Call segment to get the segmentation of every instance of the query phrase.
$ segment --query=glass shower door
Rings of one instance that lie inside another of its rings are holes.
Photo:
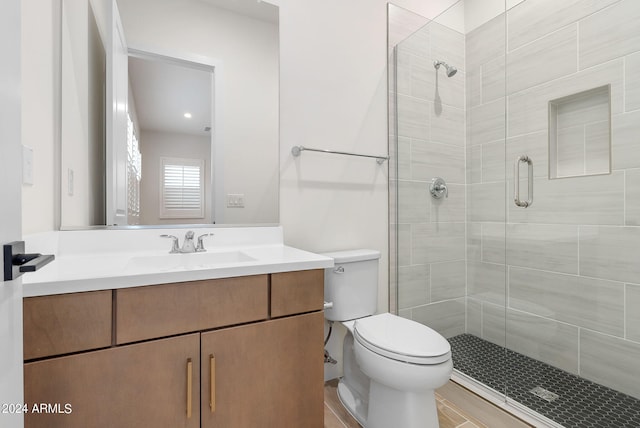
[[[462,0],[434,20],[427,20],[400,8],[389,9],[390,91],[390,177],[391,307],[394,312],[435,329],[451,343],[456,376],[491,388],[493,394],[503,401],[505,388],[504,367],[506,281],[505,258],[505,204],[506,184],[504,166],[505,114],[504,67],[499,64],[500,54],[504,61],[504,42],[505,18],[502,10],[487,30],[480,28],[473,37],[451,24],[461,15]],[[482,80],[482,68],[493,71]]]
[[[640,77],[640,6],[634,1],[608,1],[568,8],[542,1],[527,0],[507,11],[505,105],[507,120],[503,167],[507,178],[505,272],[507,276],[506,323],[506,391],[509,402],[524,406],[565,427],[604,426],[640,426],[640,319],[637,315],[640,291],[640,211],[636,208],[640,195],[640,98],[636,95]]]

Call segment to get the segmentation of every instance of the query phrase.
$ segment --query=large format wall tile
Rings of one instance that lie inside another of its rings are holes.
[[[623,225],[624,211],[624,175],[622,171],[616,171],[609,175],[588,176],[549,180],[541,178],[534,180],[534,195],[533,204],[526,209],[518,207],[510,200],[509,205],[509,223],[576,224]],[[526,194],[526,183],[521,183],[521,193]],[[509,191],[512,195],[513,183],[509,182]]]
[[[402,95],[398,95],[397,100],[398,127],[397,131],[399,136],[414,138],[428,141],[430,132],[429,120],[430,116],[431,103],[426,101]]]
[[[394,251],[394,247],[396,246],[396,242],[391,241],[390,246],[390,250],[391,254],[398,253],[398,267],[403,266],[407,266],[411,265],[411,226],[408,224],[396,224],[397,229],[397,250]]]
[[[613,116],[612,121],[612,169],[640,168],[640,110],[632,112]]]
[[[491,263],[504,264],[506,263],[505,223],[483,223],[481,228],[482,238],[481,246],[482,256],[482,261]]]
[[[466,239],[466,255],[468,264],[470,261],[478,262],[482,261],[482,234],[482,228],[483,224],[479,223],[467,222]]]
[[[390,80],[395,83],[394,92],[401,95],[412,96],[412,70],[411,65],[413,56],[405,49],[399,47],[396,52],[396,63],[392,70],[395,74],[395,80]]]
[[[581,350],[580,359],[581,376],[598,383],[609,387],[640,399],[640,344],[622,340],[614,337],[582,329],[580,337]]]
[[[534,1],[524,1],[507,12],[508,26],[508,49],[512,50],[546,35],[593,13],[598,10],[620,0],[564,0],[560,1],[554,0],[536,0]]]
[[[412,178],[411,161],[411,139],[404,137],[397,137],[397,178],[400,180],[409,180]],[[389,173],[390,177],[396,177],[396,162],[393,162],[393,158],[389,160]],[[390,153],[392,157],[394,155]]]
[[[465,145],[465,109],[442,105],[439,108],[436,102],[431,108],[431,141],[439,143],[449,144],[464,147]]]
[[[511,267],[509,273],[509,307],[524,311],[548,318],[622,337],[624,333],[624,283],[549,272]]]
[[[443,177],[448,184],[465,184],[465,166],[464,147],[450,145],[416,140],[413,140],[411,147],[411,153],[412,179],[417,180],[426,181],[430,182],[433,177]]]
[[[640,265],[639,261],[640,247],[640,228],[634,227],[614,227],[580,226],[580,275],[632,283],[636,283],[640,277]]]
[[[439,102],[443,104],[461,109],[465,109],[465,83],[466,79],[465,72],[460,70],[452,77],[446,77],[445,70],[441,68],[437,73],[437,76],[434,85],[430,90],[435,102]],[[435,70],[432,63],[431,67]]]
[[[626,57],[625,62],[625,111],[630,111],[640,109],[640,51]]]
[[[413,264],[424,264],[449,261],[462,260],[465,258],[465,223],[428,223],[426,224],[416,224],[412,226],[412,260]]]
[[[433,101],[433,89],[435,85],[435,70],[431,61],[427,58],[416,56],[411,56],[409,67],[408,85],[410,88],[410,95],[414,97]],[[400,65],[398,65],[398,70],[400,70]]]
[[[505,56],[502,55],[487,62],[482,65],[481,81],[482,87],[481,94],[483,103],[487,103],[504,97],[505,93],[506,72],[505,63]]]
[[[474,70],[497,57],[504,55],[505,47],[505,25],[506,17],[503,15],[499,15],[466,35],[466,70]]]
[[[506,259],[508,265],[526,267],[551,271],[578,274],[578,226],[568,225],[511,224],[507,224],[506,241]]]
[[[413,55],[429,58],[430,50],[430,26],[425,24],[430,21],[424,17],[424,23],[418,30],[411,33],[403,40],[397,44],[397,49]]]
[[[608,61],[640,50],[640,5],[637,0],[623,0],[586,18],[580,22],[579,51],[579,64],[582,69]]]
[[[414,308],[412,310],[412,319],[425,325],[437,331],[446,338],[452,337],[465,332],[465,298],[460,299],[444,301]]]
[[[482,302],[478,300],[471,298],[467,298],[466,301],[467,308],[466,317],[466,333],[474,335],[482,338]]]
[[[398,223],[413,223],[426,222],[430,221],[430,193],[427,186],[424,182],[410,181],[398,181]]]
[[[546,83],[536,87],[519,92],[508,97],[508,137],[548,130],[548,105],[549,101],[606,85],[611,85],[611,114],[621,114],[624,110],[624,71],[623,60],[619,59]]]
[[[466,71],[465,78],[466,102],[466,106],[467,110],[472,107],[482,104],[482,81],[483,77],[480,68],[474,68],[476,69]]]
[[[398,282],[403,285],[398,289],[398,308],[403,309],[423,305],[429,303],[430,277],[430,270],[429,265],[413,265],[415,266],[398,267]]]
[[[505,305],[505,299],[506,270],[504,265],[479,262],[468,262],[467,269],[467,295],[476,299],[493,303],[499,305]]]
[[[431,264],[431,297],[430,301],[434,302],[457,298],[464,297],[466,289],[466,268],[464,260],[457,261]]]
[[[625,212],[625,221],[627,226],[640,226],[640,169],[625,170],[625,193],[626,197]],[[640,282],[639,278],[636,282]]]
[[[497,142],[482,144],[482,181],[486,183],[489,182],[503,181],[505,178],[505,144],[503,140]]]
[[[431,22],[429,26],[431,41],[431,57],[432,61],[441,60],[461,70],[465,70],[465,35],[437,22]]]
[[[431,222],[435,223],[440,222],[465,222],[465,186],[456,184],[447,184],[448,190],[448,196],[440,199],[431,198],[430,213]],[[425,183],[425,186],[429,187],[430,183]]]
[[[466,160],[467,184],[473,184],[482,182],[482,145],[477,145],[473,146],[467,146],[466,151]]]
[[[577,65],[575,60],[577,52],[577,25],[572,25],[553,33],[515,50],[510,51],[507,55],[507,74],[506,78],[507,88],[507,93],[511,94],[573,73],[577,71]]]
[[[467,185],[467,220],[474,222],[500,222],[505,221],[505,182],[495,182],[493,183],[487,183]]]
[[[505,307],[486,302],[482,302],[482,338],[499,346],[506,346],[506,311]]]
[[[506,344],[507,348],[574,374],[578,374],[578,328],[546,318],[535,316],[521,311],[507,310],[507,327]],[[510,381],[517,381],[511,378]]]
[[[506,160],[507,164],[506,171],[507,180],[513,179],[513,165],[516,159],[522,155],[527,155],[534,161],[534,177],[548,177],[549,174],[548,159],[549,144],[547,130],[513,137],[506,139]]]
[[[640,311],[637,309],[640,308],[640,285],[628,284],[626,286],[626,338],[640,343]]]
[[[468,142],[472,145],[480,144],[504,139],[505,135],[505,100],[501,98],[490,103],[484,104],[470,109],[467,114]]]

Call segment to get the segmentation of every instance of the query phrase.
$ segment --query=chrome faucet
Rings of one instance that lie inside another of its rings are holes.
[[[187,232],[186,232],[182,247],[181,246],[180,252],[183,253],[192,253],[196,252],[196,248],[193,240],[194,236],[194,232],[193,231],[189,231]]]
[[[204,238],[210,236],[214,236],[214,234],[212,233],[207,233],[199,236],[198,235],[197,242],[197,246],[195,251],[198,252],[205,252],[208,251],[204,248],[203,241]]]
[[[205,252],[206,250],[203,244],[203,239],[208,236],[213,236],[213,233],[208,233],[201,235],[197,238],[197,247],[194,243],[194,231],[188,231],[185,235],[184,241],[182,247],[179,247],[179,241],[177,237],[173,235],[168,235],[166,234],[160,235],[160,237],[172,239],[172,247],[169,253],[184,253]]]

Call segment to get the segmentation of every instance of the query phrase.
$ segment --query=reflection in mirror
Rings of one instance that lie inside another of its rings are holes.
[[[62,0],[61,94],[61,227],[68,228],[108,225],[207,224],[270,224],[279,222],[278,205],[278,120],[279,77],[278,8],[267,3],[250,0],[116,0]]]

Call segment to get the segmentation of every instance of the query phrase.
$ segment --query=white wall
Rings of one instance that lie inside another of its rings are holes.
[[[280,194],[280,221],[284,227],[286,244],[318,252],[354,248],[373,248],[381,251],[379,283],[379,311],[386,311],[388,306],[388,165],[378,166],[374,160],[305,152],[295,160],[290,153],[291,147],[300,144],[313,147],[373,154],[387,154],[387,54],[386,46],[387,6],[384,0],[363,0],[348,2],[333,0],[320,2],[293,0],[279,0],[281,44],[281,127],[280,150],[281,173]],[[415,0],[393,2],[428,17],[433,17],[454,1],[426,2]]]
[[[141,205],[140,224],[173,224],[194,223],[199,224],[208,223],[207,219],[211,218],[210,175],[211,167],[210,158],[210,139],[206,137],[142,130],[139,141],[142,158],[142,178],[140,186],[140,201]],[[205,164],[205,217],[200,219],[159,219],[160,185],[160,176],[161,172],[160,157],[171,157],[203,160]]]
[[[54,37],[53,2],[44,2],[37,0],[22,0],[22,57],[21,61],[22,75],[22,142],[33,149],[33,185],[22,185],[22,229],[24,234],[55,229],[55,214],[54,145],[54,60],[53,43]]]

